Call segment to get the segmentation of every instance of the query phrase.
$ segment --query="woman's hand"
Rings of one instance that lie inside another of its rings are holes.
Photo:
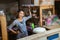
[[[19,34],[21,32],[17,31],[15,32],[13,33],[15,34]]]
[[[13,32],[15,34],[19,34],[17,32]]]
[[[11,30],[11,32],[13,32],[15,34],[21,33],[18,31]]]

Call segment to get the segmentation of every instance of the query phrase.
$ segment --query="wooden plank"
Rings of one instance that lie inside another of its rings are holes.
[[[60,25],[54,25],[52,26],[43,26],[46,28],[52,30],[53,29],[60,28]]]
[[[5,16],[0,16],[1,25],[2,35],[2,40],[8,40],[7,33],[7,29],[6,20]]]

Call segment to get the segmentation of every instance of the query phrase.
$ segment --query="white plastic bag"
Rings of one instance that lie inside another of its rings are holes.
[[[33,32],[36,33],[41,33],[46,31],[46,29],[41,27],[36,27],[38,28],[34,28]]]

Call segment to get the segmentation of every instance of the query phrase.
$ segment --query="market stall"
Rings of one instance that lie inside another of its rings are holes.
[[[28,37],[25,38],[22,38],[22,39],[17,39],[17,40],[24,40],[27,39],[27,40],[37,40],[38,39],[38,40],[40,39],[43,40],[44,39],[45,40],[46,39],[47,40],[47,37],[59,33],[60,34],[60,32],[59,31],[60,29],[59,28],[60,28],[60,19],[55,15],[55,6],[54,6],[54,0],[52,1],[52,0],[50,0],[48,1],[48,0],[34,0],[32,1],[32,4],[22,4],[21,6],[19,3],[16,2],[15,3],[10,3],[10,4],[8,4],[10,6],[6,10],[7,13],[6,13],[6,16],[2,13],[3,15],[0,15],[0,25],[1,25],[1,31],[2,31],[2,40],[8,40],[8,35],[7,35],[7,24],[9,26],[12,23],[12,21],[16,19],[17,10],[19,9],[20,10],[20,8],[24,10],[25,13],[25,16],[28,16],[29,15],[29,12],[28,12],[28,6],[30,6],[30,8],[31,10],[30,11],[32,12],[33,17],[27,21],[26,25],[27,24],[27,27],[29,34]],[[14,35],[9,35],[9,37]],[[6,18],[7,18],[7,21],[6,21]],[[8,32],[10,32],[9,29]],[[11,34],[14,34],[11,32]],[[12,40],[14,39],[12,39],[13,37],[11,38]],[[45,23],[44,25],[43,23]],[[30,35],[32,35],[31,37]],[[12,7],[12,6],[14,6]],[[51,18],[49,19],[49,18]],[[41,33],[39,34],[39,33]],[[51,34],[51,33],[53,33]],[[35,34],[33,35],[33,34]],[[37,35],[39,35],[37,36]],[[46,35],[48,35],[46,36]],[[7,7],[7,6],[6,6]],[[19,8],[18,7],[19,7]],[[7,17],[6,17],[7,16]],[[56,25],[55,25],[56,24]],[[44,34],[43,33],[44,33]],[[40,35],[41,34],[41,35]],[[15,37],[15,36],[14,36]],[[41,37],[41,38],[40,38]],[[31,39],[30,39],[31,38]]]

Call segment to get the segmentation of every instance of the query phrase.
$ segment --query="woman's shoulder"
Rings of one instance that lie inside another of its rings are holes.
[[[12,22],[17,22],[19,20],[16,19]]]
[[[23,17],[23,19],[26,19],[26,17]]]

